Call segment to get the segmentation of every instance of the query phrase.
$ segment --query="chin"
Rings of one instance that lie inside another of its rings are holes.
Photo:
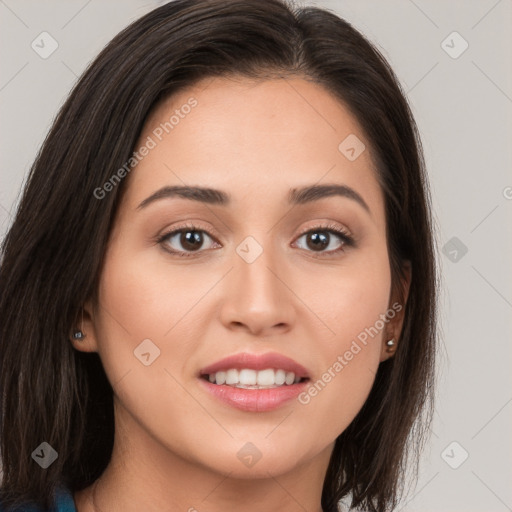
[[[199,462],[213,471],[225,475],[229,474],[230,478],[249,479],[262,479],[288,473],[308,461],[316,455],[315,449],[310,446],[309,453],[303,443],[291,442],[284,446],[281,440],[270,441],[262,435],[259,440],[255,438],[252,442],[232,439],[228,442],[213,444],[196,455],[200,458]],[[298,446],[302,447],[299,453]],[[323,451],[319,447],[317,451]],[[213,445],[217,448],[212,450]]]

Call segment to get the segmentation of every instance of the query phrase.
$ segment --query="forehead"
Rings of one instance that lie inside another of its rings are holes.
[[[356,119],[344,104],[319,85],[304,79],[294,78],[253,81],[248,79],[220,77],[206,79],[173,95],[158,105],[148,116],[135,150],[151,140],[152,149],[139,162],[131,173],[126,198],[133,206],[160,187],[168,185],[198,185],[232,191],[231,196],[242,198],[256,192],[266,192],[269,199],[274,193],[282,195],[292,187],[306,185],[322,181],[342,183],[363,191],[369,202],[379,201],[380,191],[376,178],[369,145]],[[349,159],[343,152],[345,140],[360,142],[367,148],[354,160]]]

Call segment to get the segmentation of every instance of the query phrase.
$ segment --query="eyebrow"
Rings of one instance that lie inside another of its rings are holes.
[[[231,196],[227,193],[223,191],[210,188],[195,186],[165,186],[154,193],[145,199],[138,205],[137,209],[141,209],[158,200],[176,197],[178,197],[213,205],[228,206],[231,201]],[[288,196],[288,202],[293,205],[301,205],[329,197],[335,196],[339,196],[353,200],[367,211],[371,215],[370,208],[358,192],[346,185],[334,184],[326,184],[324,185],[314,185],[290,189]]]

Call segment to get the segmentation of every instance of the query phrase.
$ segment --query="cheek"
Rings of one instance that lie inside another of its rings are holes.
[[[120,405],[157,437],[165,433],[166,442],[178,452],[193,452],[194,439],[198,436],[207,439],[211,428],[210,418],[184,390],[182,383],[185,363],[197,349],[194,329],[205,329],[204,325],[197,323],[197,312],[193,307],[212,285],[204,280],[191,283],[177,270],[173,279],[169,279],[169,269],[164,280],[163,269],[144,261],[143,256],[132,251],[129,258],[122,257],[130,249],[112,246],[107,255],[100,283],[99,297],[100,305],[99,315],[95,322],[99,354],[104,368]],[[189,435],[190,426],[183,411],[197,415],[193,436]],[[173,288],[169,290],[169,282],[173,283]]]
[[[360,264],[342,269],[336,279],[317,279],[318,290],[323,289],[322,293],[304,290],[311,299],[317,298],[311,304],[311,310],[321,312],[319,316],[324,324],[329,330],[322,328],[321,335],[316,334],[315,366],[318,371],[309,388],[299,398],[299,402],[314,416],[324,416],[325,422],[317,433],[322,436],[322,428],[329,428],[334,436],[339,435],[349,424],[361,409],[372,387],[380,361],[382,342],[386,327],[393,315],[388,313],[391,278],[387,257],[383,250],[380,256],[376,253],[365,260],[361,258]]]
[[[329,365],[324,368],[324,372],[311,382],[309,387],[298,397],[298,407],[302,408],[303,412],[296,416],[302,416],[308,424],[308,431],[312,439],[316,439],[321,444],[323,440],[335,440],[350,424],[362,408],[369,394],[373,384],[378,360],[372,351],[355,349],[350,361],[342,354],[331,354]]]
[[[157,247],[142,251],[134,250],[127,242],[126,246],[113,246],[107,255],[100,284],[100,302],[108,314],[103,315],[109,327],[114,322],[134,339],[154,338],[164,342],[172,337],[180,330],[183,320],[188,321],[189,314],[216,281],[208,272],[184,271],[180,265],[173,265]]]
[[[366,335],[368,343],[365,352],[380,350],[379,342],[382,336],[385,325],[379,318],[388,311],[391,286],[391,274],[385,244],[374,251],[350,255],[344,264],[327,272],[320,268],[317,273],[310,273],[300,292],[302,297],[306,297],[311,310],[316,313],[322,325],[315,339],[322,339],[323,352],[332,355],[349,349],[352,340],[357,339],[364,343]]]
[[[129,371],[138,371],[142,368],[156,368],[171,367],[171,361],[185,360],[193,350],[193,343],[188,343],[182,332],[187,326],[188,317],[187,313],[206,291],[208,283],[201,284],[184,282],[184,277],[177,271],[170,277],[168,267],[166,275],[159,267],[144,259],[144,255],[120,243],[109,248],[100,281],[99,294],[100,311],[95,323],[97,331],[99,353],[106,371],[113,383]],[[146,367],[140,357],[148,352],[151,365]],[[150,381],[155,371],[145,373]],[[183,343],[171,343],[177,339],[181,339]]]

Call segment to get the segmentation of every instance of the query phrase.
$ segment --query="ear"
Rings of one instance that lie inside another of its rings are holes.
[[[70,340],[74,348],[83,352],[97,352],[98,350],[97,338],[94,319],[94,309],[92,300],[88,300],[84,304],[72,328],[72,331],[70,335]],[[73,336],[78,331],[82,332],[82,337],[78,339]]]
[[[385,328],[382,343],[380,361],[384,361],[393,356],[395,353],[402,330],[405,314],[406,304],[408,299],[412,275],[412,267],[410,261],[406,260],[403,265],[404,277],[400,279],[400,288],[394,290],[391,297],[387,315],[390,319]],[[387,344],[388,340],[393,340],[393,345],[389,346]]]

